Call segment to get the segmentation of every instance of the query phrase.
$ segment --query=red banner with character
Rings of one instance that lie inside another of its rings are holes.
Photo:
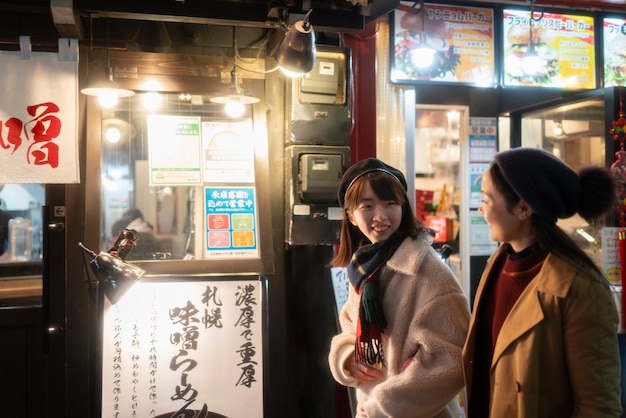
[[[79,179],[77,126],[78,120],[78,45],[76,40],[59,39],[59,53],[30,52],[30,41],[21,39],[22,51],[0,51],[0,89],[3,93],[0,98],[0,183],[78,183]]]

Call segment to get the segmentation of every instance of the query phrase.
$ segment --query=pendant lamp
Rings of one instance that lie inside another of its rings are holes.
[[[81,93],[90,96],[98,97],[98,101],[103,108],[114,108],[119,98],[124,97],[129,97],[135,95],[134,91],[121,88],[113,81],[113,71],[110,64],[110,51],[107,46],[106,67],[104,71],[100,71],[95,74],[90,74],[91,82],[88,87],[81,90]],[[93,26],[92,17],[90,14],[90,31]],[[109,28],[107,25],[107,43],[109,38]],[[93,34],[90,34],[90,43],[93,43]]]
[[[251,104],[257,103],[261,100],[255,97],[245,95],[243,90],[240,86],[238,78],[234,67],[231,73],[231,83],[229,84],[228,93],[224,95],[210,98],[210,102],[224,104],[226,113],[232,117],[239,117],[243,115],[245,111],[245,106]]]
[[[291,77],[300,77],[312,70],[315,63],[316,55],[315,32],[312,26],[309,22],[309,16],[313,9],[309,9],[303,20],[298,21],[290,27],[274,55],[279,67],[283,73]]]

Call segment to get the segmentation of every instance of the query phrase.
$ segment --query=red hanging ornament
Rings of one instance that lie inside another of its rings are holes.
[[[609,132],[613,135],[613,139],[620,142],[620,150],[615,153],[616,161],[612,164],[610,169],[612,174],[617,181],[618,185],[618,202],[620,213],[618,237],[620,261],[621,283],[622,290],[621,317],[621,333],[626,332],[626,298],[624,294],[624,289],[626,289],[626,152],[624,149],[624,141],[626,138],[626,120],[624,116],[622,94],[622,89],[620,85],[619,89],[620,95],[620,107],[617,120],[612,122],[612,127]]]

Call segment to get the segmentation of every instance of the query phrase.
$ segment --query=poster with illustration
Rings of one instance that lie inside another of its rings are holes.
[[[471,84],[485,86],[494,85],[494,60],[493,9],[425,3],[422,11],[419,2],[402,2],[393,13],[391,33],[391,81],[397,84],[430,81]]]
[[[626,18],[605,18],[603,24],[604,50],[604,87],[619,86],[626,86]]]
[[[590,16],[550,13],[534,10],[532,20],[530,10],[514,10],[504,9],[503,14],[503,32],[504,86],[515,86],[553,87],[569,89],[592,89],[596,88],[594,37],[594,18]]]

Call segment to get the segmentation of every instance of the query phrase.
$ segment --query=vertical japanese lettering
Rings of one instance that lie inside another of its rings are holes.
[[[241,335],[244,341],[237,351],[241,360],[236,366],[240,366],[241,374],[235,386],[241,385],[249,387],[256,381],[255,376],[255,367],[258,363],[254,360],[256,353],[256,348],[250,340],[252,335],[250,328],[254,322],[254,307],[257,303],[254,293],[254,286],[249,284],[244,286],[237,286],[235,306],[239,307],[240,315],[235,324],[235,328],[243,328]]]

